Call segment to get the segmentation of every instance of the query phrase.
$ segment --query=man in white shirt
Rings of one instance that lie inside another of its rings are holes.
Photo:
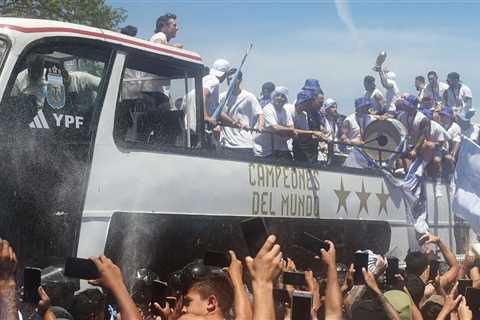
[[[417,99],[421,102],[422,102],[424,95],[425,88],[426,84],[425,78],[422,76],[420,75],[415,78],[415,88],[417,92]]]
[[[475,111],[472,105],[472,93],[469,87],[468,87],[460,81],[460,75],[455,72],[450,72],[447,77],[447,82],[449,86],[448,90],[444,93],[444,104],[453,108],[454,113],[464,113],[468,116],[472,117]]]
[[[475,143],[480,144],[480,126],[471,122],[471,118],[467,117],[465,113],[461,113],[457,115],[457,122],[460,126],[462,135],[470,139],[475,142]]]
[[[289,139],[295,135],[295,131],[291,114],[285,107],[288,101],[288,92],[287,88],[279,86],[272,92],[272,102],[266,105],[263,109],[265,121],[265,129],[256,139],[256,143],[254,151],[256,156],[265,157],[263,158],[270,157],[275,159],[292,160],[292,156],[287,143]]]
[[[220,143],[227,155],[238,158],[243,158],[253,156],[253,150],[255,134],[249,129],[254,129],[263,130],[264,124],[264,115],[261,107],[255,95],[241,88],[240,86],[243,76],[241,72],[239,72],[233,93],[226,102],[225,107],[222,111],[220,117],[223,125],[221,130]],[[226,93],[222,93],[221,101],[227,98]]]
[[[342,134],[340,139],[343,143],[352,144],[363,144],[364,140],[364,131],[371,122],[375,120],[375,117],[370,114],[370,110],[373,105],[373,100],[367,97],[360,97],[355,100],[355,113],[351,114],[347,116],[343,123],[342,128]]]
[[[431,98],[434,108],[438,108],[442,106],[443,101],[444,93],[448,88],[448,84],[438,81],[438,74],[434,71],[429,71],[427,77],[429,82],[425,88],[424,93],[424,97],[427,96]]]
[[[376,86],[374,77],[367,75],[364,79],[364,86],[365,90],[364,95],[367,98],[371,99],[372,102],[371,111],[374,114],[383,114],[385,111],[385,99],[382,93]]]
[[[176,37],[177,31],[179,30],[176,21],[177,18],[175,14],[169,13],[161,16],[157,19],[155,33],[151,38],[150,41],[166,45],[170,45],[170,40]],[[176,44],[172,46],[179,48],[183,48],[183,45],[179,44]]]
[[[461,129],[459,125],[454,122],[454,112],[453,108],[449,107],[444,107],[439,113],[440,118],[440,122],[447,131],[451,139],[446,147],[446,152],[443,159],[447,166],[447,176],[450,181],[454,173],[455,169],[455,163],[458,153],[460,147],[461,137]]]
[[[261,94],[258,100],[262,108],[272,102],[272,94],[275,89],[275,84],[272,82],[267,82],[262,85]]]
[[[396,76],[394,72],[381,69],[380,68],[379,73],[380,78],[383,86],[386,90],[385,101],[385,111],[391,112],[395,112],[395,102],[399,95],[399,91],[398,86],[395,80]]]

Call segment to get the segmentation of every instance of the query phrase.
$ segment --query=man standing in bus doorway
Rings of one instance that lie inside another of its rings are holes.
[[[438,81],[438,74],[434,71],[429,71],[427,77],[429,82],[425,88],[424,93],[424,97],[428,97],[432,100],[433,106],[436,109],[442,107],[442,104],[444,93],[450,87],[445,83]]]
[[[295,135],[295,128],[294,130],[292,115],[286,108],[288,100],[288,89],[284,87],[279,86],[272,92],[272,102],[266,105],[263,109],[265,120],[265,129],[255,140],[255,145],[254,149],[255,155],[260,157],[287,160],[293,160],[287,143],[290,138]]]
[[[253,156],[254,135],[250,129],[254,129],[263,130],[264,124],[264,114],[256,96],[240,87],[243,77],[243,73],[239,72],[234,88],[233,93],[225,103],[225,107],[222,111],[220,117],[224,125],[221,130],[220,143],[225,153],[233,158],[248,158]],[[226,99],[226,92],[221,95],[220,101]]]
[[[385,99],[381,91],[376,87],[375,80],[374,76],[367,75],[364,79],[364,86],[365,90],[364,95],[367,98],[371,99],[372,102],[371,111],[374,114],[383,114],[385,111]]]
[[[155,34],[151,37],[150,41],[166,45],[171,45],[170,42],[171,39],[175,38],[178,31],[179,30],[176,21],[177,18],[175,14],[169,13],[165,13],[167,14],[161,16],[157,19],[156,24]],[[183,44],[176,44],[172,45],[178,48],[183,48]]]
[[[443,101],[445,106],[451,106],[456,113],[465,113],[467,117],[472,117],[475,111],[472,105],[472,93],[469,87],[468,87],[460,81],[460,75],[456,72],[450,72],[447,77],[447,82],[449,87],[444,93]]]

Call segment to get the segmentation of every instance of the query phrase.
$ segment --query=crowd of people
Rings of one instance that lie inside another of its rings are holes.
[[[354,113],[342,116],[336,101],[323,91],[317,79],[308,79],[293,100],[289,95],[289,90],[272,82],[264,83],[258,98],[242,86],[243,74],[232,67],[226,59],[217,59],[203,78],[203,91],[204,119],[207,125],[207,143],[210,148],[239,157],[253,156],[310,163],[325,162],[330,152],[347,154],[353,145],[362,146],[366,141],[364,134],[369,124],[375,121],[385,121],[396,120],[405,130],[405,143],[395,151],[398,155],[390,164],[392,171],[406,172],[414,159],[421,158],[428,165],[431,177],[439,184],[442,180],[451,181],[462,135],[479,143],[480,127],[471,120],[476,111],[473,107],[471,90],[461,81],[458,73],[452,72],[447,75],[447,83],[441,82],[436,71],[429,71],[426,78],[420,75],[414,79],[415,94],[401,92],[395,80],[396,75],[380,64],[374,67],[385,93],[378,87],[374,76],[366,75],[363,81],[365,91],[354,101]],[[151,41],[183,48],[181,44],[171,44],[178,30],[175,14],[166,14],[158,19],[154,36]],[[236,74],[233,94],[220,93],[220,85],[225,81],[230,82]],[[195,99],[189,99],[191,105],[182,107],[195,115]],[[121,32],[135,36],[130,25]],[[436,195],[441,197],[440,188],[436,188]]]
[[[359,273],[357,261],[353,262],[347,270],[342,272],[336,257],[335,243],[325,240],[326,248],[311,254],[321,261],[322,271],[297,270],[294,260],[282,255],[282,249],[275,235],[270,235],[254,257],[247,256],[242,262],[231,249],[229,253],[229,265],[224,267],[207,265],[200,259],[188,264],[163,283],[169,289],[164,291],[164,296],[148,294],[147,276],[143,276],[143,285],[129,292],[119,267],[106,256],[91,257],[98,271],[99,278],[89,280],[90,284],[101,289],[91,287],[75,293],[72,289],[64,290],[65,282],[58,282],[52,285],[44,282],[42,276],[42,286],[38,288],[39,299],[37,305],[22,300],[22,289],[17,286],[17,262],[14,248],[5,240],[0,240],[0,316],[1,320],[36,319],[100,320],[109,319],[135,320],[212,319],[262,320],[285,319],[301,320],[310,319],[454,319],[467,320],[480,318],[480,256],[468,255],[460,263],[447,246],[436,235],[426,234],[419,240],[424,242],[422,251],[410,251],[402,264],[395,258],[382,256],[367,250],[356,252],[368,256],[368,262]],[[286,280],[286,274],[291,272],[301,275],[303,282],[294,284]],[[438,250],[446,262],[439,264]],[[307,298],[299,303],[298,297]]]

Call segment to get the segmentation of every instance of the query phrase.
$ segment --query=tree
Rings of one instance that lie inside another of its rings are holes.
[[[115,8],[105,3],[105,0],[4,0],[1,9],[2,16],[9,16],[33,18],[55,20],[81,24],[100,28],[113,30],[117,29],[119,25],[126,20],[127,14],[125,10],[121,8]]]

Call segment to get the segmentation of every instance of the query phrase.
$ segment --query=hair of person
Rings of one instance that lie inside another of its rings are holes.
[[[96,289],[87,289],[75,295],[73,303],[71,308],[72,314],[75,320],[88,320],[92,314],[98,314],[104,309],[106,300],[104,294],[100,290]]]
[[[26,58],[26,64],[29,69],[35,67],[41,67],[43,68],[45,61],[44,55],[35,53],[30,55]]]
[[[218,306],[220,309],[223,315],[226,315],[232,307],[233,303],[233,289],[232,285],[230,281],[226,275],[215,274],[211,274],[193,283],[190,289],[196,290],[200,295],[202,299],[206,299],[210,296],[215,296],[218,302]]]
[[[243,73],[240,71],[238,71],[238,75],[237,79],[241,81],[242,79],[243,81]]]
[[[136,36],[138,31],[137,27],[130,25],[128,25],[120,29],[120,33],[130,36],[134,37]]]
[[[425,83],[425,77],[424,77],[420,75],[418,76],[414,79],[423,83]]]
[[[427,77],[430,77],[432,75],[436,77],[438,77],[437,73],[434,71],[429,71],[427,75]]]
[[[429,301],[422,306],[421,311],[422,316],[424,320],[436,320],[442,308],[442,305],[439,305],[439,304],[432,301]]]
[[[364,82],[370,82],[368,83],[372,82],[375,82],[375,78],[372,76],[368,75],[364,77]]]
[[[275,90],[275,84],[272,82],[266,82],[262,85],[262,89],[271,90],[271,91]]]
[[[176,20],[176,15],[172,13],[166,13],[158,18],[156,22],[156,26],[155,33],[161,32],[162,28],[168,24],[170,20],[171,19]]]
[[[419,276],[410,274],[407,274],[405,283],[414,303],[418,306],[424,294],[425,286],[424,282],[420,278]]]
[[[406,272],[409,274],[413,274],[419,276],[426,270],[429,264],[428,256],[421,252],[417,251],[414,252],[409,252],[406,257],[405,259],[406,267]]]
[[[447,79],[461,80],[460,79],[460,77],[459,73],[455,72],[451,72],[447,75]]]

